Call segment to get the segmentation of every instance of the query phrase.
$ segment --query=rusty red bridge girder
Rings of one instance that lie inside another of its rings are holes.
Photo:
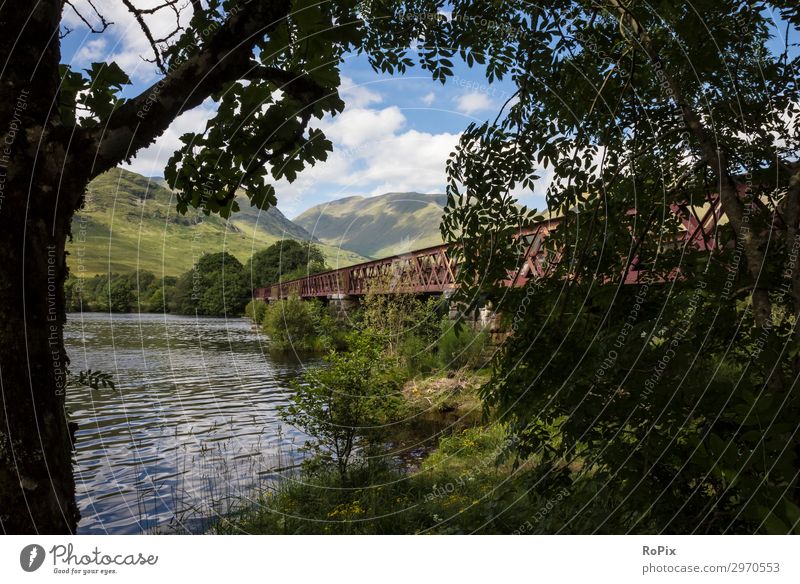
[[[264,300],[274,300],[296,295],[302,298],[330,298],[365,295],[379,283],[381,293],[441,294],[455,288],[458,266],[449,253],[450,245],[443,244],[380,259],[328,271],[254,290],[254,297]],[[504,284],[515,287],[524,286],[530,279],[544,277],[555,254],[545,246],[546,237],[559,223],[559,219],[547,219],[518,234],[525,241],[525,251],[517,270],[510,274]],[[683,223],[682,242],[700,249],[710,250],[716,246],[716,229],[722,214],[718,197],[712,197],[701,210],[688,204],[673,204],[671,209]],[[638,283],[643,273],[637,269],[636,258],[626,274],[626,284]]]

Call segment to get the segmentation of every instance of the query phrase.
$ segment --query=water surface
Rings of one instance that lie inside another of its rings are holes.
[[[276,357],[268,352],[268,340],[244,319],[200,318],[153,314],[114,314],[85,313],[69,315],[65,339],[73,371],[92,369],[113,373],[117,390],[72,389],[68,394],[67,405],[79,427],[76,437],[76,477],[78,501],[82,516],[80,533],[136,533],[171,530],[202,531],[211,517],[252,494],[262,481],[273,480],[281,469],[298,463],[303,436],[296,429],[282,424],[277,414],[278,406],[286,404],[291,393],[289,382],[300,375],[309,362]]]

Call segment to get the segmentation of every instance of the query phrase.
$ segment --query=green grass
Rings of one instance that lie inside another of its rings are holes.
[[[284,534],[455,534],[481,533],[492,534],[555,533],[563,527],[568,534],[588,529],[585,521],[576,522],[571,528],[568,523],[575,506],[587,494],[564,487],[534,489],[530,488],[544,470],[535,466],[535,458],[516,467],[511,461],[497,462],[505,443],[505,430],[500,424],[466,429],[441,439],[437,451],[424,460],[419,471],[408,473],[378,463],[358,468],[350,475],[348,484],[343,484],[336,473],[304,474],[281,482],[277,487],[263,494],[255,505],[220,520],[211,531],[218,533]],[[598,522],[604,511],[604,499],[600,498],[591,513],[590,522]]]
[[[239,201],[243,209],[228,221],[217,216],[207,216],[191,211],[184,216],[177,213],[173,193],[157,182],[137,174],[120,169],[115,169],[95,179],[88,188],[85,207],[72,223],[73,240],[68,246],[70,271],[75,276],[89,276],[111,272],[125,273],[140,269],[163,275],[177,276],[189,269],[203,253],[228,251],[244,264],[253,253],[283,238],[306,239],[310,236],[301,228],[293,224],[275,208],[265,212],[250,208],[245,200]],[[359,254],[321,244],[328,266],[344,266],[365,261]]]

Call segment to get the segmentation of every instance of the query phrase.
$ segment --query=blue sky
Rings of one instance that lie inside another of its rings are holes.
[[[277,183],[278,207],[288,216],[293,217],[313,205],[352,195],[370,196],[390,192],[442,193],[445,185],[445,163],[461,132],[471,122],[493,118],[514,90],[506,83],[488,85],[480,70],[457,65],[454,78],[443,86],[417,67],[404,76],[382,75],[374,72],[363,57],[350,56],[342,68],[343,85],[340,92],[346,104],[345,111],[340,115],[317,122],[314,126],[322,128],[334,145],[334,152],[326,162],[305,170],[293,184]],[[154,66],[141,58],[151,54],[143,36],[124,9],[109,3],[106,15],[115,23],[103,35],[92,35],[77,18],[65,15],[73,32],[63,40],[61,59],[77,68],[87,67],[93,61],[115,60],[130,76],[134,84],[124,94],[134,95],[158,79]],[[201,128],[213,114],[213,103],[208,102],[178,118],[156,144],[138,153],[128,168],[148,176],[161,176],[166,161],[176,148],[180,134]]]
[[[374,73],[363,57],[350,56],[342,68],[343,85],[339,91],[347,105],[343,114],[316,122],[313,126],[323,129],[334,145],[334,151],[327,161],[304,171],[294,183],[277,182],[278,207],[291,218],[313,205],[353,195],[370,196],[390,192],[442,193],[445,185],[445,163],[461,132],[471,122],[493,118],[514,90],[508,82],[488,85],[481,71],[456,63],[455,77],[443,86],[417,67],[404,76],[391,76]],[[120,1],[101,3],[105,16],[114,23],[104,34],[94,35],[69,9],[65,13],[65,22],[74,31],[62,41],[62,60],[79,69],[97,61],[115,61],[129,74],[133,82],[125,95],[135,95],[158,79],[156,69],[142,58],[151,55],[149,46],[138,26]],[[209,101],[181,116],[153,146],[138,153],[128,168],[148,176],[161,176],[166,161],[179,144],[179,136],[186,132],[201,130],[214,111],[214,104]],[[521,202],[540,209],[544,207],[543,190],[550,173],[540,172],[543,176],[536,193],[518,193]],[[172,29],[175,20],[161,18],[148,21],[155,37]],[[137,0],[137,5],[143,7],[159,5],[163,0]],[[73,0],[85,14],[92,14],[85,0]],[[783,45],[782,33],[773,40],[772,49],[777,52]],[[777,20],[776,29],[782,31],[786,24]],[[797,41],[795,31],[789,41]]]

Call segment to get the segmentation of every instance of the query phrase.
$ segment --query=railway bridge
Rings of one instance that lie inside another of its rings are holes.
[[[302,298],[316,298],[332,300],[356,299],[377,288],[383,293],[447,294],[457,286],[458,265],[449,252],[451,246],[444,244],[315,274],[254,290],[254,298],[271,301],[296,295]],[[508,275],[505,285],[513,287],[524,286],[530,279],[544,277],[550,261],[554,261],[554,251],[545,247],[547,236],[559,223],[559,219],[547,219],[515,235],[524,239],[524,251],[516,270]],[[722,214],[719,197],[710,197],[707,203],[701,207],[684,204],[672,204],[672,210],[682,222],[681,242],[702,249],[712,249],[716,244],[714,235]],[[640,281],[645,272],[639,270],[635,257],[630,269],[626,274],[626,284],[634,284]]]

